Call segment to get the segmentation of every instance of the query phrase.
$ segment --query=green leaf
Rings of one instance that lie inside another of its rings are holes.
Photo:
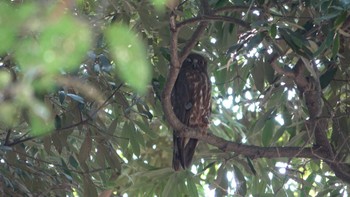
[[[62,120],[60,116],[58,115],[56,115],[55,118],[55,129],[59,129],[62,128]]]
[[[161,10],[164,9],[165,4],[168,2],[175,2],[177,1],[169,0],[151,0],[152,4],[154,5],[157,10]]]
[[[7,51],[11,50],[16,40],[16,37],[20,28],[29,17],[36,11],[36,7],[32,4],[24,4],[20,6],[20,7],[16,9],[12,6],[7,3],[1,2],[0,5],[0,43],[1,43],[0,48],[0,54],[2,54]]]
[[[116,130],[118,124],[120,120],[117,118],[115,118],[112,122],[108,128],[107,132],[110,134],[113,134]]]
[[[336,19],[334,22],[334,27],[337,28],[341,26],[343,24],[347,17],[347,11],[343,11]]]
[[[187,177],[187,186],[189,194],[189,195],[194,197],[199,196],[198,193],[198,191],[196,185],[194,181],[194,179],[190,173]]]
[[[86,135],[84,140],[80,148],[79,155],[78,153],[78,158],[79,162],[83,163],[84,162],[88,159],[89,156],[92,149],[92,140],[90,134],[90,133],[89,131]]]
[[[151,77],[151,71],[150,66],[147,60],[146,51],[142,42],[127,26],[121,24],[117,24],[108,28],[105,33],[107,39],[110,44],[111,51],[115,61],[117,69],[117,73],[121,79],[122,79],[126,82],[133,88],[140,93],[145,93],[147,85],[149,84]]]
[[[264,70],[265,78],[271,85],[274,82],[275,78],[275,71],[270,64],[270,62],[269,64],[266,60],[263,62]]]
[[[41,136],[49,133],[53,131],[54,127],[54,123],[51,119],[50,121],[50,114],[47,108],[44,106],[38,103],[37,103],[32,106],[31,105],[32,112],[30,113],[31,131],[32,135],[37,136]]]
[[[318,49],[313,55],[314,57],[318,57],[322,52],[328,48],[330,48],[331,44],[332,44],[334,35],[334,31],[330,31],[332,32],[329,32],[325,40]]]
[[[325,73],[321,75],[319,79],[320,81],[321,88],[323,89],[327,87],[333,79],[337,71],[337,67],[332,67],[328,69]]]
[[[31,30],[34,31],[39,31],[38,37],[34,38],[29,36],[23,39],[17,47],[16,56],[22,68],[26,70],[31,69],[37,69],[42,72],[50,74],[56,74],[63,70],[69,71],[79,67],[79,63],[86,54],[89,47],[90,47],[91,35],[89,28],[81,21],[79,21],[69,15],[63,15],[54,20],[48,20],[48,22],[38,21],[39,28]]]
[[[143,142],[143,139],[140,139],[140,136],[138,132],[134,126],[130,121],[128,125],[128,129],[129,131],[127,132],[130,132],[130,140],[129,140],[134,154],[137,156],[140,156],[140,144],[142,140]]]
[[[300,33],[292,31],[292,30],[284,28],[280,28],[278,29],[279,31],[281,36],[285,41],[291,48],[293,51],[305,57],[310,58],[312,57],[312,53],[306,46],[310,45],[309,44],[307,40]]]
[[[274,123],[273,119],[270,119],[265,122],[264,128],[262,132],[262,143],[264,146],[268,146],[272,145],[270,144],[272,139],[272,137],[274,133],[274,127],[275,121]]]
[[[150,127],[150,126],[145,123],[144,123],[140,121],[134,121],[135,124],[144,132],[150,137],[154,139],[158,137],[158,136]]]
[[[246,50],[249,51],[261,43],[264,37],[265,36],[261,33],[259,33],[257,34],[251,38],[247,44]]]
[[[332,50],[332,57],[335,58],[336,58],[336,57],[338,54],[338,52],[340,48],[340,38],[339,34],[336,34],[335,38],[334,39]]]
[[[82,175],[84,176],[83,181],[83,186],[84,192],[83,196],[88,197],[94,197],[98,196],[98,195],[96,187],[92,181],[91,178],[86,175]]]
[[[263,92],[264,90],[264,68],[262,60],[258,60],[260,61],[257,61],[255,66],[253,68],[252,75],[254,80],[254,84],[258,91]]]
[[[65,176],[71,180],[72,180],[72,174],[63,158],[60,158],[63,171],[65,174]]]
[[[227,170],[225,166],[226,165],[221,165],[217,173],[217,177],[215,181],[215,188],[216,186],[215,192],[215,196],[217,196],[219,197],[227,195],[228,183],[227,174]]]
[[[247,184],[244,176],[240,169],[236,166],[234,166],[234,173],[236,180],[237,186],[238,184],[237,190],[241,197],[242,196],[246,196],[247,190]]]
[[[98,143],[97,146],[97,150],[95,158],[94,158],[97,163],[100,167],[105,167],[105,157],[109,157],[108,152],[105,145],[101,143]]]
[[[69,157],[69,164],[75,168],[77,168],[79,165],[76,159],[71,155]]]
[[[9,72],[5,72],[1,71],[0,74],[0,90],[4,89],[11,81],[11,74]]]
[[[125,122],[123,128],[121,132],[121,137],[119,141],[118,142],[118,143],[120,146],[122,150],[126,151],[130,140],[130,127],[128,122]]]
[[[272,38],[275,38],[277,34],[277,29],[276,24],[272,24],[270,28],[270,29],[269,33]]]
[[[162,195],[161,196],[167,197],[178,196],[176,195],[177,193],[175,187],[177,184],[177,173],[173,173],[169,178],[162,192]]]

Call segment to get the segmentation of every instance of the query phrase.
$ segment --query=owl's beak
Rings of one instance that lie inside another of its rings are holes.
[[[198,69],[199,67],[198,61],[199,60],[195,59],[193,61],[193,67],[194,69]]]

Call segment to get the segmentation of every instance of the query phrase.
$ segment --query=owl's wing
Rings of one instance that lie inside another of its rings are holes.
[[[191,98],[191,91],[186,77],[186,73],[184,71],[180,72],[176,82],[173,89],[171,99],[174,112],[177,117],[183,124],[187,125],[189,124],[190,112],[192,107]],[[180,164],[184,169],[186,165],[186,159],[185,146],[189,139],[178,137],[174,134],[173,135],[173,167],[176,171],[180,169]]]

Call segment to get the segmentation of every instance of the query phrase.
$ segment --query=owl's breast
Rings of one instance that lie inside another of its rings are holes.
[[[188,75],[188,80],[190,88],[189,88],[192,93],[192,107],[189,122],[189,126],[194,127],[207,127],[209,123],[210,109],[211,90],[210,83],[207,73],[203,72],[196,72]]]

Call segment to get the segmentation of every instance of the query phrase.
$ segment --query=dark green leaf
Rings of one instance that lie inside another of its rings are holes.
[[[327,71],[321,75],[319,81],[320,79],[320,84],[322,89],[326,88],[330,83],[333,79],[337,71],[337,68],[336,67],[332,67],[328,69],[327,70]]]
[[[247,44],[246,50],[249,51],[253,49],[255,47],[261,43],[264,37],[265,36],[261,33],[259,33],[257,34],[250,39]]]
[[[240,169],[236,166],[234,166],[234,173],[236,180],[236,182],[238,186],[237,190],[240,195],[242,196],[246,196],[247,192],[247,184],[244,176]]]
[[[277,29],[276,24],[272,24],[270,28],[270,29],[269,33],[272,38],[275,38],[277,34]]]
[[[324,50],[326,50],[328,47],[329,49],[333,41],[334,33],[335,32],[329,32],[326,38],[326,40],[325,40],[314,54],[314,57],[318,57],[320,53],[321,54]]]
[[[90,153],[92,149],[92,139],[90,135],[90,133],[89,131],[86,135],[84,140],[82,144],[81,145],[80,150],[78,156],[79,161],[81,162],[85,162],[89,157]]]
[[[56,129],[60,129],[62,126],[62,124],[61,117],[57,115],[55,117],[55,127]]]
[[[263,92],[264,92],[264,76],[265,78],[264,72],[265,74],[264,69],[263,62],[261,61],[257,61],[256,64],[253,69],[252,75],[254,80],[254,84],[258,91]]]
[[[79,165],[75,158],[73,157],[75,156],[70,155],[69,158],[69,164],[75,168],[77,169]]]
[[[271,144],[272,137],[274,133],[274,129],[275,121],[272,120],[274,119],[270,119],[265,122],[264,128],[262,132],[262,144],[265,146],[270,146]]]
[[[66,166],[66,162],[62,159],[64,158],[60,158],[61,163],[63,171],[64,172],[66,177],[70,180],[72,180],[72,174],[67,165]]]
[[[335,38],[334,39],[332,50],[332,57],[335,58],[337,57],[340,47],[340,38],[339,34],[336,34]]]

